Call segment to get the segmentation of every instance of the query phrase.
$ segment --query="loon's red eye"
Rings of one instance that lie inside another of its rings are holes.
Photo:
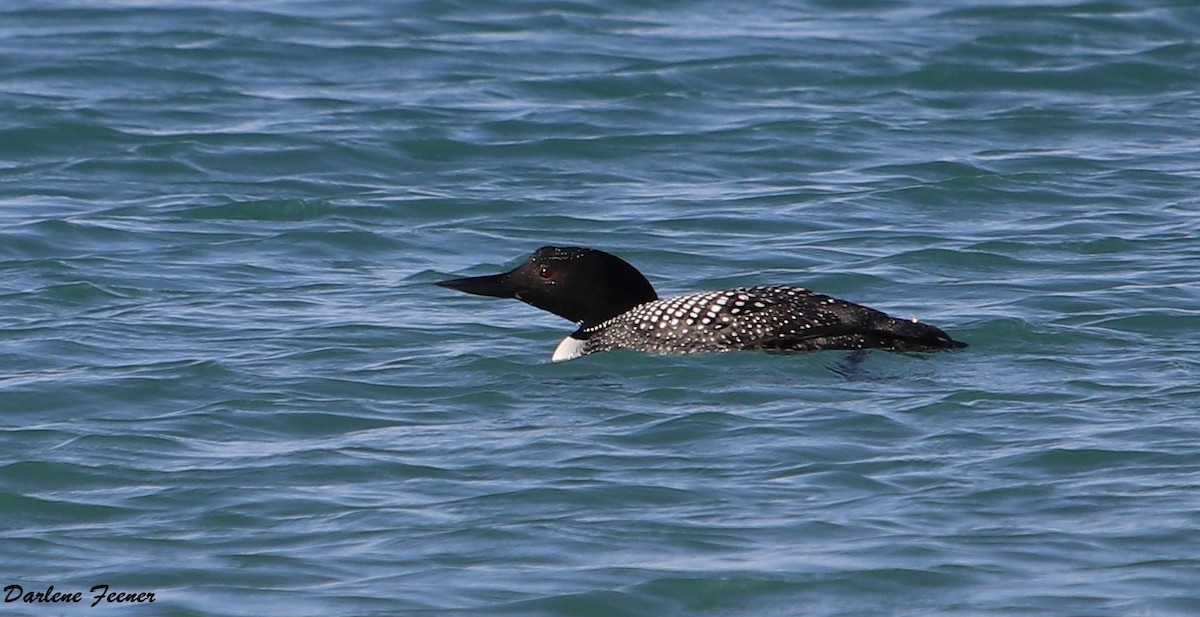
[[[538,271],[538,275],[540,278],[547,279],[553,277],[554,273],[552,269],[549,266],[541,265]]]

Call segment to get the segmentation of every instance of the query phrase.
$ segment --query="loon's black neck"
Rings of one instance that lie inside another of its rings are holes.
[[[542,247],[535,251],[522,265],[507,273],[442,281],[438,285],[478,295],[514,298],[565,318],[580,325],[579,334],[641,304],[657,300],[658,296],[649,281],[633,266],[619,257],[594,249],[574,247]]]

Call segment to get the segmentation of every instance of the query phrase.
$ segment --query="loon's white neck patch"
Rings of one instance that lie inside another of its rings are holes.
[[[567,336],[559,344],[556,348],[551,359],[554,362],[566,361],[577,358],[584,355],[585,340],[578,339],[571,336]]]

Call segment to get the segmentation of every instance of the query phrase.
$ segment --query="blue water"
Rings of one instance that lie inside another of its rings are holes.
[[[117,2],[4,1],[0,22],[0,586],[82,594],[80,604],[0,603],[4,615],[87,614],[93,585],[154,594],[154,603],[106,610],[138,615],[973,615],[1200,615],[1200,74],[1200,9],[1193,1],[661,3],[580,1]],[[497,272],[543,244],[591,245],[620,255],[642,269],[662,294],[766,283],[797,284],[943,327],[970,349],[920,357],[874,352],[849,372],[845,353],[649,356],[619,351],[551,365],[550,352],[573,325],[521,303],[468,296],[430,285],[441,278]]]

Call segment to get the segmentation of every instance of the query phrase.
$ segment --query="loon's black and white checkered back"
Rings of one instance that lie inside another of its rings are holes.
[[[923,324],[895,319],[879,311],[800,288],[788,286],[763,286],[682,295],[645,303],[605,322],[581,332],[586,337],[582,352],[586,354],[618,349],[670,354],[748,349],[795,350],[886,348],[904,351],[943,345],[941,331]]]

